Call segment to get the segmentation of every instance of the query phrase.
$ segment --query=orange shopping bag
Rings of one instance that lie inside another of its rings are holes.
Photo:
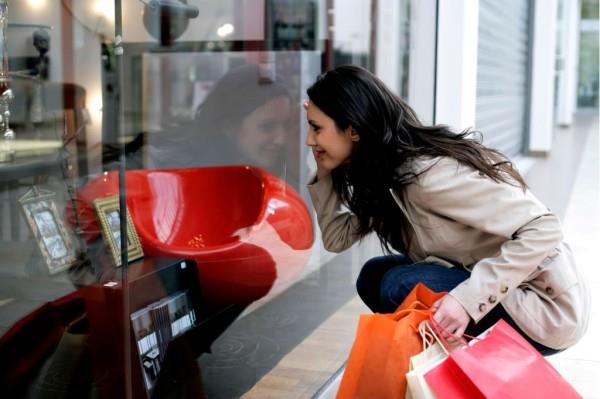
[[[411,292],[394,313],[390,314],[368,314],[360,316],[357,333],[344,373],[336,399],[362,398],[367,399],[404,399],[406,388],[406,380],[405,376],[408,370],[410,357],[422,351],[422,339],[417,328],[421,322],[429,318],[429,309],[436,300],[444,296],[445,292],[435,293],[420,282]]]

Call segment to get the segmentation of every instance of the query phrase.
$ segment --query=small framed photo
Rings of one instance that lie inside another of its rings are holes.
[[[55,274],[67,269],[71,266],[76,259],[75,251],[70,234],[65,227],[59,214],[54,199],[55,193],[45,190],[41,190],[34,186],[19,199],[21,206],[28,224],[37,243],[43,258],[50,274]]]
[[[121,242],[120,219],[119,196],[116,195],[107,197],[94,200],[94,206],[99,219],[103,238],[112,256],[116,266],[121,266]],[[127,212],[127,247],[128,261],[132,261],[143,257],[143,250],[132,219],[129,212]]]

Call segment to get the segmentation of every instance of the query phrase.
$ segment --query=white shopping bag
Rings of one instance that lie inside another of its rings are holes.
[[[418,354],[411,357],[409,365],[409,371],[406,375],[407,385],[405,399],[436,399],[435,395],[428,385],[424,378],[425,373],[436,366],[444,360],[448,355],[446,348],[440,343],[435,333],[427,322],[423,322],[419,327],[419,331],[423,339],[423,346],[424,350]]]

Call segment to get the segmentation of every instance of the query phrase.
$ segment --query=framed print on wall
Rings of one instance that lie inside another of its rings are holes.
[[[121,242],[120,219],[119,196],[116,195],[94,200],[94,207],[97,213],[102,233],[103,238],[112,256],[116,266],[121,266]],[[143,250],[129,211],[127,211],[127,253],[129,262],[143,257]]]
[[[38,189],[34,185],[30,190],[25,193],[19,200],[27,222],[36,241],[50,274],[55,274],[67,269],[71,266],[76,259],[75,251],[70,234],[65,227],[59,214],[54,199],[55,195],[52,191]]]

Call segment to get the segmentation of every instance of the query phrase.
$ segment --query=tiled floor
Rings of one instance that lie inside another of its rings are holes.
[[[599,187],[600,183],[599,166],[599,154],[598,125],[597,120],[590,126],[590,130],[576,177],[564,220],[564,227],[565,239],[571,246],[575,254],[578,264],[583,267],[592,295],[592,303],[590,323],[586,336],[577,344],[568,350],[549,358],[551,362],[572,384],[584,398],[600,398],[600,295],[600,269],[598,265],[597,248],[600,242],[600,200]]]

